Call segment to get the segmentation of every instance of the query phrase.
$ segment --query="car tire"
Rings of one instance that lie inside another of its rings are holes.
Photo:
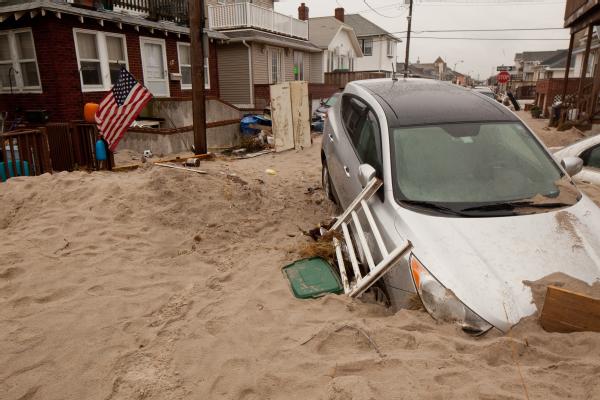
[[[337,204],[334,193],[333,188],[333,187],[326,162],[324,161],[322,165],[322,186],[324,191],[327,198],[336,204]]]

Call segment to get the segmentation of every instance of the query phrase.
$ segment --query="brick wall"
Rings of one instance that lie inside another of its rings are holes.
[[[33,33],[42,86],[42,94],[16,94],[4,93],[0,94],[0,111],[8,111],[10,120],[17,107],[24,110],[45,109],[50,113],[51,122],[64,121],[82,118],[83,105],[88,102],[99,102],[108,92],[92,92],[82,93],[74,43],[73,28],[77,28],[124,34],[126,38],[127,51],[130,72],[143,83],[143,77],[140,47],[140,36],[164,39],[166,44],[168,71],[172,73],[179,73],[177,42],[189,42],[189,37],[182,34],[180,38],[171,32],[166,37],[164,32],[157,31],[153,34],[147,29],[141,26],[139,32],[129,25],[123,25],[123,29],[119,29],[117,25],[107,20],[102,27],[97,20],[85,19],[82,24],[77,17],[63,14],[60,20],[52,12],[43,17],[39,15],[31,20],[27,15],[16,21],[2,23],[1,30],[31,27]],[[211,44],[209,51],[211,87],[207,95],[219,96],[217,60],[215,46]],[[179,81],[170,81],[170,92],[171,98],[191,99],[191,90],[181,90]]]

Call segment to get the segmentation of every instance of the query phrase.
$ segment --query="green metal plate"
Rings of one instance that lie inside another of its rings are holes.
[[[332,293],[336,294],[343,293],[343,288],[337,274],[333,271],[331,266],[325,259],[317,257],[299,260],[282,268],[290,283],[292,291],[295,297],[303,299],[320,297],[328,293]]]

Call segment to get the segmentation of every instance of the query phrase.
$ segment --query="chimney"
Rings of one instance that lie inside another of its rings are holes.
[[[344,8],[339,7],[341,8],[335,8],[335,18],[342,22],[344,22]]]
[[[305,3],[301,3],[301,4],[298,8],[298,19],[303,21],[307,21],[309,18],[309,7],[306,7]]]

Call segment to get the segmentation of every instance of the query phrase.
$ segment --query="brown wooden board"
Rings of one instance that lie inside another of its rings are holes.
[[[545,330],[549,332],[566,332],[591,331],[600,332],[600,299],[593,298],[582,294],[573,292],[552,286],[548,286],[546,295],[540,319],[540,323]]]

